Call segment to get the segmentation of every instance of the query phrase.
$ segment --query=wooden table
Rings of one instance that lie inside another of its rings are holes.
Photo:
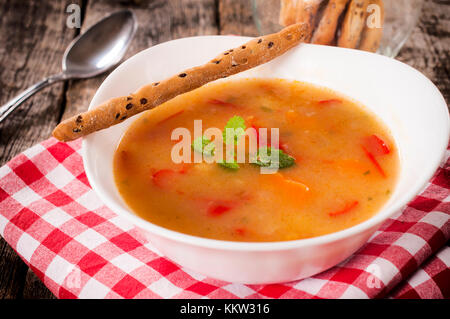
[[[128,57],[143,49],[164,41],[189,36],[215,34],[232,34],[253,35],[257,34],[251,15],[251,5],[249,0],[137,0],[130,1],[120,0],[36,0],[32,1],[12,0],[0,0],[0,72],[1,104],[43,77],[60,71],[62,54],[71,40],[80,33],[80,29],[71,29],[66,26],[66,20],[69,15],[66,11],[67,5],[74,3],[80,6],[82,19],[81,32],[107,14],[118,9],[127,8],[133,9],[139,19],[139,28],[126,57]],[[31,146],[49,137],[52,130],[59,121],[86,109],[95,91],[106,75],[92,79],[56,84],[35,96],[21,107],[0,126],[0,165],[4,164],[14,156]],[[450,98],[450,2],[440,0],[427,0],[419,23],[400,54],[398,59],[420,70],[438,86],[448,102]],[[55,298],[3,239],[0,238],[0,298]]]

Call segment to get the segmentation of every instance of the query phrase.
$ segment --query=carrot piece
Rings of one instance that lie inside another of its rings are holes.
[[[305,192],[309,191],[309,187],[306,185],[300,182],[292,180],[292,179],[285,178],[284,183],[293,189],[294,189],[297,191],[301,191]]]
[[[302,182],[285,177],[280,173],[273,174],[261,174],[259,183],[264,193],[265,191],[269,192],[277,195],[277,199],[287,205],[294,207],[303,207],[314,195],[310,188]]]
[[[318,102],[320,105],[325,106],[329,106],[337,104],[341,104],[342,102],[342,100],[338,99],[329,99],[327,100],[322,100]]]
[[[212,100],[208,100],[208,103],[216,105],[226,106],[233,107],[237,107],[237,105],[217,99],[210,99]]]
[[[173,114],[162,120],[157,123],[157,124],[161,124],[181,114],[185,111],[184,110],[180,110],[182,111],[179,111]]]
[[[302,183],[283,176],[281,173],[277,173],[273,174],[265,175],[262,176],[267,176],[266,178],[268,182],[277,189],[283,189],[283,192],[292,194],[293,195],[299,192],[305,192],[309,191],[309,187]]]
[[[342,215],[349,212],[355,208],[359,205],[359,202],[357,201],[353,201],[351,202],[346,204],[342,209],[328,213],[329,215],[329,216],[333,217],[337,216]]]
[[[367,150],[364,146],[361,146],[365,154],[368,158],[373,164],[379,172],[385,179],[386,177],[386,175],[383,169],[376,159],[374,155]]]
[[[251,115],[249,117],[248,115],[245,119],[245,123],[246,121],[247,125],[251,127],[253,125],[254,125],[255,120],[255,116]]]
[[[285,116],[288,123],[294,123],[298,122],[300,117],[298,113],[296,111],[292,110],[288,110],[287,112],[286,110]]]
[[[385,141],[384,141],[376,135],[374,135],[376,134],[363,138],[363,144],[366,149],[367,150],[372,154],[375,156],[385,155],[390,153],[390,149],[386,143]]]
[[[335,160],[322,160],[322,164],[323,163],[327,165],[332,165],[334,169],[338,169],[340,171],[345,173],[356,174],[361,174],[369,170],[370,166],[365,161],[361,161],[353,159],[337,159]]]

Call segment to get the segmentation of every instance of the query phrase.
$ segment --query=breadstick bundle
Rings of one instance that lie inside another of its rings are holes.
[[[200,87],[209,82],[241,72],[265,63],[279,56],[300,43],[310,41],[311,33],[308,24],[299,23],[290,25],[279,32],[254,39],[236,48],[225,51],[205,64],[181,72],[169,78],[146,85],[134,93],[127,96],[114,98],[97,107],[61,122],[53,131],[53,136],[62,141],[70,141],[102,129],[115,125],[136,114],[153,108],[179,95]]]
[[[306,23],[312,31],[311,43],[326,45],[336,45],[342,47],[359,49],[374,52],[378,50],[383,33],[384,11],[384,7],[383,0],[281,0],[281,7],[279,19],[279,23],[284,26],[294,23]]]

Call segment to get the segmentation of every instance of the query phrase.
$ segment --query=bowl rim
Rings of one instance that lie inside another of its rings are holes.
[[[315,237],[286,241],[264,242],[242,242],[213,239],[186,234],[159,226],[141,218],[129,210],[123,209],[112,200],[108,196],[96,181],[93,174],[93,169],[87,155],[90,145],[90,136],[82,138],[82,155],[83,163],[88,180],[92,188],[106,206],[118,215],[131,222],[136,226],[151,233],[169,240],[205,248],[239,251],[278,251],[325,244],[345,239],[376,227],[407,205],[412,199],[422,191],[439,167],[446,154],[448,143],[443,143],[439,147],[438,155],[428,167],[421,181],[391,205],[389,209],[383,208],[367,220],[348,228],[335,232]],[[94,107],[93,102],[98,93],[103,89],[104,85],[113,74],[126,68],[129,62],[141,55],[147,54],[153,48],[171,45],[175,42],[181,42],[214,38],[231,38],[245,41],[253,38],[252,37],[221,35],[206,35],[189,37],[167,41],[140,51],[123,62],[110,74],[104,80],[97,90],[92,99],[88,109]],[[351,49],[336,47],[311,44],[302,44],[302,46],[319,47],[324,50],[345,50],[355,54],[366,55],[376,59],[384,59],[415,72],[418,76],[423,78],[441,100],[443,105],[447,105],[441,93],[431,81],[419,71],[404,63],[397,60],[369,52]],[[450,137],[450,119],[447,115],[446,127],[447,137]]]

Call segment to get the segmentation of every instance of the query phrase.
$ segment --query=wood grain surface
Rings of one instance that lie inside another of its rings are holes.
[[[141,50],[162,42],[187,36],[217,34],[233,34],[253,36],[258,34],[252,19],[251,4],[248,0],[81,0],[0,0],[0,105],[43,77],[59,72],[61,67],[61,58],[66,47],[74,37],[107,14],[120,9],[130,8],[137,14],[139,28],[126,57],[133,55]],[[86,109],[96,90],[107,74],[92,79],[72,81],[56,84],[40,92],[14,112],[4,123],[0,124],[0,165],[4,164],[14,156],[36,143],[49,137],[52,130],[59,121]],[[424,8],[418,25],[400,53],[398,59],[420,70],[438,86],[448,103],[450,99],[450,2],[441,0],[426,0]],[[55,298],[5,241],[0,238],[0,298]],[[66,9],[71,2],[80,5],[82,14],[82,30],[68,28],[65,23],[68,16]]]

